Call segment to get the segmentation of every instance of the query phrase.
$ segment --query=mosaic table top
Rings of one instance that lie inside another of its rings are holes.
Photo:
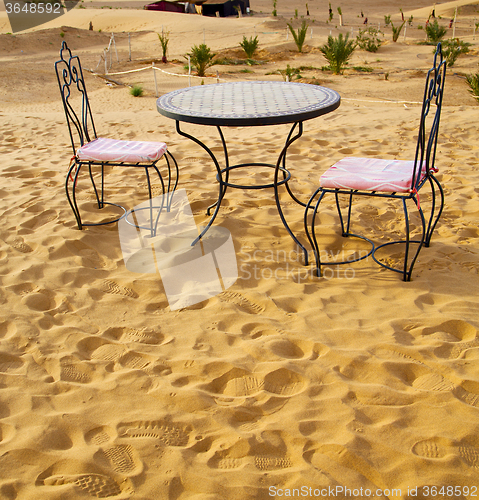
[[[317,117],[332,111],[340,106],[340,95],[333,90],[323,87],[309,84],[286,82],[249,81],[243,82],[212,84],[184,88],[163,95],[157,101],[157,109],[163,115],[179,121],[208,125],[223,126],[250,126],[292,123]]]

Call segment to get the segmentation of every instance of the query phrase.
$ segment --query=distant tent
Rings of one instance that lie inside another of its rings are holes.
[[[202,3],[202,11],[203,15],[208,16],[218,16],[222,17],[233,16],[237,14],[235,7],[240,9],[242,14],[246,14],[246,9],[249,8],[249,0],[207,0]]]
[[[191,2],[178,1],[172,0],[159,0],[144,7],[147,10],[163,11],[187,13],[195,13],[199,11],[204,15],[213,17],[217,16],[224,17],[237,15],[237,8],[241,11],[242,14],[246,14],[249,7],[249,0],[194,0]]]
[[[185,3],[183,2],[161,0],[153,3],[149,4],[144,7],[147,10],[164,11],[185,13]]]

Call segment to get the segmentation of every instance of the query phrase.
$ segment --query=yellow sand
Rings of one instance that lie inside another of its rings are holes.
[[[238,19],[208,19],[193,15],[153,13],[128,9],[76,9],[50,25],[16,35],[1,35],[0,184],[2,227],[0,238],[0,499],[73,500],[84,498],[151,500],[254,500],[278,497],[315,498],[455,498],[475,500],[479,484],[478,191],[478,105],[468,92],[462,75],[477,71],[478,40],[472,40],[473,8],[458,18],[457,34],[473,44],[470,55],[460,58],[447,77],[437,161],[447,203],[430,248],[422,249],[411,283],[369,261],[328,270],[325,279],[314,278],[311,267],[304,267],[277,215],[271,191],[228,191],[216,224],[231,231],[241,276],[232,287],[211,299],[178,311],[170,310],[159,274],[133,274],[124,265],[116,225],[78,230],[64,193],[65,174],[72,154],[53,67],[62,40],[66,40],[88,68],[95,68],[114,31],[120,58],[110,72],[139,68],[162,56],[156,32],[171,31],[169,72],[184,74],[182,55],[204,40],[214,51],[238,47],[243,35],[258,35],[261,48],[277,53],[275,61],[241,74],[242,66],[215,66],[207,73],[224,81],[281,79],[274,69],[326,64],[317,49],[331,32],[359,30],[361,8],[373,23],[382,22],[385,14],[399,15],[396,6],[355,1],[343,7],[344,28],[339,28],[335,4],[333,24],[327,26],[328,3],[310,4],[313,33],[304,56],[296,54],[284,21],[306,12],[303,2],[277,6],[284,19],[272,24],[270,1],[253,2],[254,17]],[[290,148],[291,187],[301,199],[308,199],[324,170],[342,156],[413,157],[425,74],[432,58],[432,47],[415,44],[425,36],[416,26],[427,20],[427,13],[394,45],[389,28],[385,30],[385,43],[376,54],[356,50],[350,66],[372,66],[373,74],[348,70],[339,77],[312,68],[301,73],[341,93],[343,103],[336,112],[304,123],[304,136]],[[125,84],[143,83],[146,96],[133,98],[127,86],[110,84],[86,72],[86,80],[99,134],[115,138],[165,141],[180,163],[182,188],[186,189],[198,226],[208,221],[205,210],[218,194],[213,168],[204,151],[175,132],[174,122],[157,114],[152,71],[110,77]],[[235,162],[270,162],[282,147],[288,127],[224,130]],[[355,204],[354,223],[357,230],[377,240],[404,231],[399,204],[361,200]],[[132,207],[146,198],[142,173],[116,169],[107,174],[108,193],[116,201]],[[303,241],[302,209],[282,193],[286,215]],[[191,126],[185,128],[221,152],[215,128]],[[187,78],[157,74],[160,93],[187,85]],[[319,216],[328,236],[338,228],[331,199]],[[96,217],[86,179],[79,190],[79,203],[86,216]],[[432,9],[431,3],[409,1],[401,5],[405,13],[417,8]],[[237,174],[244,182],[264,181],[262,174]],[[128,38],[120,32],[131,32],[133,62],[128,62]],[[10,31],[3,11],[0,23],[3,33]]]

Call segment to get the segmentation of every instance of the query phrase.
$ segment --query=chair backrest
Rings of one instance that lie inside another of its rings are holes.
[[[73,56],[65,41],[63,41],[60,52],[61,59],[55,63],[55,68],[70,135],[73,151],[76,155],[76,149],[91,141],[97,137],[83,76],[80,60],[78,56]]]
[[[418,137],[415,159],[415,174],[413,178],[413,182],[412,189],[418,188],[421,181],[421,166],[425,165],[426,172],[434,171],[435,160],[437,145],[439,125],[442,106],[443,95],[446,71],[446,62],[443,57],[441,43],[437,45],[434,57],[433,66],[427,73]],[[428,119],[431,104],[435,105],[435,114]]]

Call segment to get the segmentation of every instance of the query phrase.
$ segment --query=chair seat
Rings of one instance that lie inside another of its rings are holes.
[[[160,142],[134,141],[117,140],[105,138],[98,138],[77,149],[77,160],[84,161],[115,162],[126,162],[130,163],[149,162],[153,162],[159,160],[167,150],[167,144]]]
[[[348,157],[342,159],[328,169],[320,178],[320,186],[324,188],[389,192],[396,192],[403,193],[410,192],[413,184],[412,180],[415,162],[406,160],[390,160],[370,158],[362,158]],[[426,167],[424,163],[421,173],[422,179],[426,174]]]

